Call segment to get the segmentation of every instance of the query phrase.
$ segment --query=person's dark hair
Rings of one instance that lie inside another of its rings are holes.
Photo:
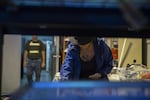
[[[93,39],[94,41],[94,37],[83,37],[75,36],[75,38],[77,41],[79,45],[84,45],[92,41]]]

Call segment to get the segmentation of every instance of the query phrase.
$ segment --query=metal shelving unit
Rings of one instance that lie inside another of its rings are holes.
[[[149,11],[150,13],[150,1],[148,0],[135,0],[133,1],[140,9],[147,18],[148,18],[147,23],[141,30],[135,30],[131,28],[129,28],[128,24],[124,18],[120,9],[118,5],[118,0],[80,0],[76,1],[70,0],[1,0],[0,3],[0,38],[0,57],[2,57],[3,52],[2,54],[3,35],[6,34],[26,34],[31,35],[35,33],[39,33],[39,35],[62,35],[60,36],[69,35],[93,35],[107,37],[135,37],[146,38],[150,37],[150,24],[149,20],[150,16]],[[2,58],[0,58],[0,84],[1,84],[2,62]],[[137,83],[130,84],[134,87]],[[143,86],[142,84],[138,84],[138,86]],[[121,84],[115,83],[119,86]],[[51,84],[50,86],[54,86],[54,84]],[[147,86],[149,90],[149,85],[145,85]],[[106,86],[106,84],[103,84],[103,86]],[[50,90],[48,93],[50,94],[49,92],[53,92]],[[112,84],[107,84],[107,86],[110,85]],[[42,83],[41,85],[38,86],[42,86]],[[58,84],[55,84],[56,85],[58,86]],[[148,99],[146,100],[149,100],[149,96]],[[139,99],[138,97],[136,100]]]

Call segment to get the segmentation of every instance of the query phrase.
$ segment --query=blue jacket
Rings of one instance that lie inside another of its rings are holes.
[[[66,57],[64,61],[64,62],[61,67],[60,74],[61,80],[79,80],[80,74],[80,66],[81,68],[80,61],[80,53],[79,55],[80,49],[78,45],[69,44],[68,49],[68,53],[67,51]],[[112,61],[113,59],[112,54],[110,48],[103,42],[105,41],[100,40],[96,40],[92,43],[94,43],[94,48],[95,52],[96,56],[95,54],[97,65],[96,72],[99,73],[101,73],[104,79],[107,79],[107,74],[110,73],[111,70],[113,66],[112,65]]]

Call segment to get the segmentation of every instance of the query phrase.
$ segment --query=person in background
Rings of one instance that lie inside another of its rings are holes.
[[[36,78],[35,80],[36,82],[40,81],[41,68],[44,68],[45,66],[45,45],[41,42],[43,41],[38,40],[38,38],[35,34],[34,36],[33,34],[32,39],[33,40],[29,40],[25,45],[24,56],[24,67],[27,67],[27,75],[28,83],[32,83],[33,82],[32,75],[33,77],[33,72],[35,72],[36,76],[35,74]]]
[[[104,42],[104,41],[99,39],[95,37],[75,37],[76,41],[77,39],[77,44],[72,44],[71,42],[68,46],[68,51],[66,55],[65,59],[61,67],[60,74],[61,81],[66,80],[105,80],[103,81],[108,80],[107,75],[108,74],[110,73],[113,67],[112,65],[113,57],[110,49]]]

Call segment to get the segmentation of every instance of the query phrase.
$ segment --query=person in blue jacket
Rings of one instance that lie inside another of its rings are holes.
[[[77,44],[72,44],[71,42],[68,46],[68,50],[64,61],[61,67],[60,74],[61,81],[62,80],[108,80],[107,75],[108,74],[111,72],[113,65],[112,67],[112,63],[113,57],[110,48],[105,44],[103,40],[98,39],[95,37],[75,37],[76,41],[77,39]]]

